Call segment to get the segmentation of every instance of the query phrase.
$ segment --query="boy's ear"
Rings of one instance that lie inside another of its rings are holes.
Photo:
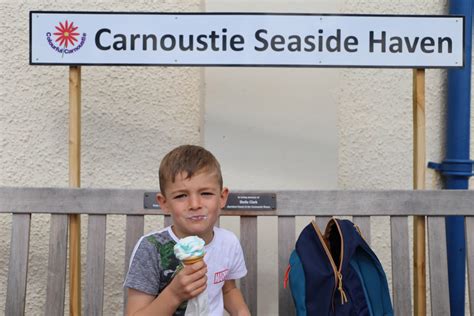
[[[159,192],[156,196],[156,200],[160,206],[164,213],[169,213],[167,209],[167,201],[165,196]]]
[[[226,205],[229,193],[229,191],[227,187],[223,187],[222,192],[221,190],[220,201],[220,208],[222,209]]]

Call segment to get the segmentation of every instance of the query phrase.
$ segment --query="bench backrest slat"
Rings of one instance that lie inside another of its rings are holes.
[[[68,215],[58,214],[52,214],[50,220],[49,252],[48,259],[47,288],[45,310],[45,316],[54,315],[64,315],[65,293],[66,281],[67,259],[68,224]]]
[[[470,314],[474,316],[474,216],[470,216],[465,218],[466,244],[467,262],[468,274],[469,296],[470,300],[469,302],[470,310]]]
[[[5,310],[5,315],[24,315],[25,311],[26,288],[27,280],[29,245],[31,214],[13,214],[12,224],[9,270],[7,288],[7,294]]]
[[[124,270],[124,280],[128,271],[130,259],[134,248],[139,239],[144,233],[144,215],[126,215],[126,234],[125,247]],[[124,315],[126,314],[127,292],[124,288],[124,296],[123,303],[124,301],[123,309]]]
[[[317,225],[320,229],[321,233],[323,234],[325,233],[325,229],[329,220],[333,217],[330,216],[316,216],[315,219]]]
[[[290,289],[289,288],[283,288],[285,273],[288,266],[288,262],[291,252],[294,248],[295,244],[295,216],[289,217],[279,217],[278,220],[278,288],[278,298],[279,296],[278,307],[279,315],[286,315],[291,316],[295,315],[295,311]]]
[[[97,315],[99,316],[103,314],[104,286],[105,260],[106,234],[106,215],[89,215],[88,220],[87,254],[86,275],[85,302],[85,315]]]
[[[448,277],[446,237],[445,218],[437,216],[432,216],[427,218],[428,244],[429,263],[430,273],[431,308],[432,315],[450,315],[450,307],[449,294]]]
[[[240,285],[244,299],[247,302],[251,315],[257,315],[257,286],[258,282],[257,271],[257,238],[258,234],[257,225],[257,216],[242,216],[240,219],[240,239],[248,272],[246,277],[242,279]]]
[[[164,218],[164,227],[170,226],[172,223],[172,221],[171,216],[167,215],[165,215]]]
[[[410,268],[409,253],[410,249],[408,237],[409,236],[408,227],[408,220],[406,216],[393,216],[390,218],[391,226],[391,249],[392,271],[392,286],[394,315],[412,315],[411,297],[410,276],[409,272]]]
[[[291,190],[289,191],[272,191],[278,195],[278,207],[273,211],[247,209],[243,210],[223,210],[222,214],[233,216],[241,214],[260,216],[326,216],[330,215],[345,216],[380,216],[403,215],[409,216],[418,215],[424,216],[431,215],[445,216],[450,215],[459,215],[472,216],[474,209],[474,190],[345,190],[323,191],[308,190],[300,191]],[[159,209],[144,209],[143,197],[145,192],[150,190],[126,189],[24,188],[1,187],[0,192],[0,213],[46,213],[79,214],[163,215],[163,211]]]

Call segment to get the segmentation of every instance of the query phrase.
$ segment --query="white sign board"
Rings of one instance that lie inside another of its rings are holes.
[[[462,67],[464,63],[464,18],[459,16],[400,16],[378,15],[323,15],[301,14],[225,13],[184,13],[46,12],[32,11],[30,15],[30,65],[146,65],[189,66],[226,66],[345,67],[407,67],[429,68]]]

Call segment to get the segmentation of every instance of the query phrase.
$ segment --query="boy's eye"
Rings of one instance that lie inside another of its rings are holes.
[[[182,199],[186,197],[186,194],[181,194],[174,196],[174,199]]]
[[[202,195],[209,196],[214,195],[212,192],[203,192]]]

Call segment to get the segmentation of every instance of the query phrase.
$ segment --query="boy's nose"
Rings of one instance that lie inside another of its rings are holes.
[[[200,204],[200,200],[199,196],[194,196],[193,194],[190,198],[189,203],[190,209],[199,209],[201,205]]]

